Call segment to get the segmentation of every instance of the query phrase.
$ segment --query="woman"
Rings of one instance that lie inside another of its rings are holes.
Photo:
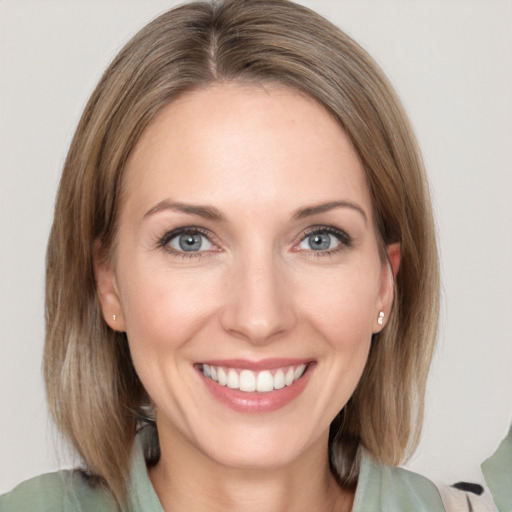
[[[438,267],[430,201],[420,157],[408,122],[393,91],[371,58],[348,37],[315,13],[287,1],[193,3],[170,11],[148,25],[127,44],[103,76],[87,106],[72,143],[63,172],[48,249],[45,372],[50,407],[58,425],[84,460],[85,472],[63,472],[31,480],[0,499],[1,510],[48,508],[95,510],[256,510],[443,510],[437,489],[423,477],[390,467],[400,463],[412,452],[419,436],[424,388],[435,337],[438,306]]]

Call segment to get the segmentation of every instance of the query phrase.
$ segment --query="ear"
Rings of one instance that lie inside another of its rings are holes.
[[[380,332],[385,325],[390,314],[392,307],[394,295],[394,287],[395,279],[399,269],[401,256],[400,249],[400,243],[395,243],[387,246],[386,251],[388,260],[382,263],[381,280],[381,285],[373,329],[374,333]],[[379,324],[379,314],[383,322]]]
[[[94,265],[97,293],[102,311],[103,317],[108,326],[116,331],[126,331],[125,322],[119,294],[114,270],[111,261],[102,254],[99,242],[95,243],[94,260]]]

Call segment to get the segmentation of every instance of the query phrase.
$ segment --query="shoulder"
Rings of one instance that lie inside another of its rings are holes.
[[[394,495],[394,499],[410,508],[407,510],[423,510],[431,512],[436,511],[445,511],[443,503],[437,486],[427,478],[423,476],[403,468],[395,467],[381,467],[381,471],[383,476],[383,485]]]
[[[362,459],[358,488],[356,492],[356,500],[354,504],[354,512],[381,511],[405,512],[416,511],[441,512],[445,511],[440,494],[435,484],[423,476],[402,468],[381,465],[366,453]]]
[[[512,424],[507,436],[501,443],[495,453],[482,463],[482,471],[486,482],[499,511],[512,511]]]
[[[100,510],[104,512],[117,510],[115,504],[110,494],[100,487],[90,485],[86,477],[80,471],[60,471],[42,475],[23,482],[8,493],[0,496],[0,512],[18,512],[22,510],[33,512],[66,512],[70,511],[91,512]]]

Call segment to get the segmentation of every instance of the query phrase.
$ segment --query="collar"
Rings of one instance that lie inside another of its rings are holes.
[[[440,494],[434,484],[424,477],[404,469],[386,466],[378,463],[366,450],[362,449],[360,472],[352,512],[379,512],[386,510],[397,512],[444,512]],[[128,512],[164,512],[162,506],[149,478],[144,457],[144,446],[151,441],[154,431],[150,428],[144,428],[136,436],[131,468],[128,493]],[[512,450],[512,439],[510,439],[510,447]]]

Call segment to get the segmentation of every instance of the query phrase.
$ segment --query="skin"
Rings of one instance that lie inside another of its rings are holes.
[[[345,133],[316,101],[287,88],[232,84],[219,84],[187,94],[166,107],[145,131],[128,160],[116,248],[112,261],[96,263],[98,292],[105,320],[114,329],[126,331],[135,368],[156,407],[162,457],[149,474],[165,510],[218,510],[255,511],[350,510],[353,496],[338,487],[329,469],[327,451],[329,424],[353,393],[367,360],[372,334],[384,328],[376,322],[380,310],[389,315],[399,257],[398,246],[387,247],[392,266],[380,259],[369,192],[363,168]],[[195,364],[208,360],[236,358],[252,361],[281,357],[304,358],[313,362],[306,387],[300,395],[277,411],[259,414],[234,411],[210,395]],[[200,252],[180,253],[178,238],[168,234],[181,227],[200,227],[205,234]],[[168,207],[173,203],[210,206],[222,215],[222,220]],[[328,239],[329,250],[312,250],[309,237],[311,228]],[[297,217],[298,210],[339,201],[347,203],[311,214]],[[341,231],[342,237],[325,228]]]

